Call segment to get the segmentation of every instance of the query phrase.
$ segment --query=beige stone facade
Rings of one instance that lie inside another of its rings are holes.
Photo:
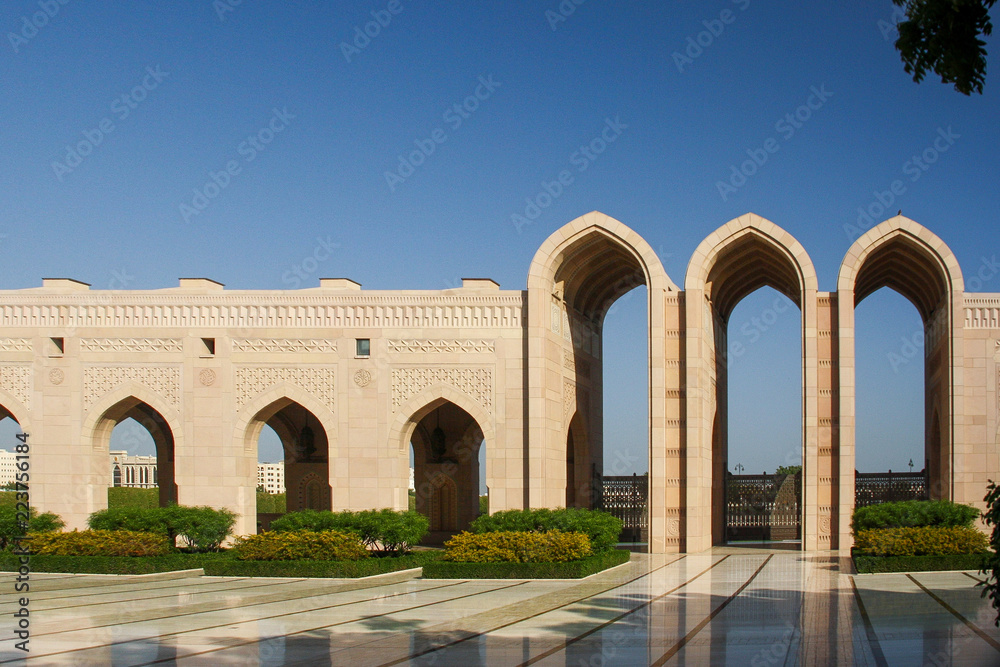
[[[0,291],[0,416],[10,415],[31,435],[32,498],[37,506],[62,514],[70,527],[83,527],[87,514],[105,506],[111,429],[130,416],[148,428],[157,446],[161,500],[229,507],[239,513],[238,533],[254,532],[258,435],[267,423],[284,443],[289,508],[406,508],[412,442],[417,504],[441,534],[463,528],[478,511],[480,449],[483,445],[491,509],[589,505],[592,477],[602,469],[602,323],[613,301],[640,284],[648,287],[650,547],[653,552],[700,551],[723,539],[722,488],[727,448],[726,355],[728,318],[742,298],[766,285],[789,297],[801,309],[802,373],[803,549],[847,548],[854,493],[854,308],[861,299],[887,285],[914,303],[925,325],[926,448],[933,496],[973,503],[981,501],[987,479],[999,476],[998,435],[1000,294],[966,294],[960,267],[948,247],[926,228],[899,216],[868,231],[847,251],[834,292],[821,292],[808,253],[791,235],[756,215],[743,215],[708,235],[692,256],[682,288],[669,277],[651,247],[626,225],[594,211],[560,228],[542,244],[531,263],[526,290],[502,290],[490,280],[465,280],[460,288],[437,291],[365,291],[348,279],[322,279],[319,287],[292,291],[237,291],[204,279],[182,279],[178,288],[147,291],[91,291],[87,285],[66,279],[45,280],[41,288]]]

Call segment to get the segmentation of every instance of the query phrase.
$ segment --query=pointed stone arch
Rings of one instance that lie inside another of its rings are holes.
[[[680,430],[667,428],[666,360],[668,329],[676,331],[680,323],[665,320],[666,298],[678,292],[656,253],[640,235],[608,215],[595,211],[575,219],[554,232],[541,245],[533,258],[528,275],[528,438],[526,455],[528,464],[524,506],[560,506],[566,503],[568,426],[575,411],[563,398],[571,385],[578,398],[586,392],[595,406],[603,400],[601,384],[601,347],[603,321],[611,305],[620,297],[641,284],[647,287],[648,396],[649,418],[647,442],[649,480],[650,550],[655,552],[667,549],[666,526],[667,506],[677,510],[681,499],[669,497],[668,490],[679,486],[680,462],[677,456]],[[599,409],[588,414],[587,434],[594,460],[603,459],[603,415]]]
[[[878,289],[889,287],[912,303],[921,317],[924,329],[924,353],[925,453],[931,498],[951,499],[960,502],[980,501],[982,491],[971,482],[971,475],[956,475],[955,464],[955,452],[963,449],[966,434],[957,420],[964,414],[962,383],[955,370],[964,368],[964,278],[956,257],[944,241],[917,222],[900,215],[880,223],[856,240],[844,257],[838,276],[838,313],[842,356],[840,397],[842,454],[846,472],[841,477],[841,496],[846,499],[854,499],[854,476],[846,473],[848,464],[853,472],[856,458],[856,434],[855,307]],[[854,505],[852,500],[842,504],[841,511],[848,517]]]
[[[726,482],[726,453],[728,449],[728,378],[727,355],[728,321],[735,307],[748,295],[766,285],[793,301],[801,311],[802,425],[802,458],[804,479],[802,505],[802,547],[809,550],[817,548],[819,499],[815,493],[818,485],[817,314],[818,282],[814,266],[804,247],[789,232],[752,212],[730,221],[704,239],[691,257],[685,277],[686,382],[687,442],[685,457],[689,473],[684,491],[687,507],[686,524],[682,526],[688,552],[700,550],[725,540],[725,518],[722,490]]]
[[[22,432],[30,435],[32,431],[31,421],[29,411],[24,404],[7,391],[0,389],[0,419],[8,417],[17,422]]]
[[[92,470],[95,500],[99,503],[99,490],[101,486],[107,487],[113,471],[107,466],[111,433],[117,424],[129,418],[133,419],[147,430],[152,437],[156,448],[159,501],[161,506],[182,501],[181,492],[176,480],[177,459],[185,454],[183,424],[177,411],[161,397],[143,384],[131,381],[117,387],[100,398],[92,404],[83,423],[81,440],[85,450],[93,453],[96,470]],[[104,502],[106,507],[106,492]]]

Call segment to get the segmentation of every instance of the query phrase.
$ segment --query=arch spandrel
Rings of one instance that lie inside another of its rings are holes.
[[[336,457],[338,424],[334,415],[325,404],[308,392],[294,384],[283,382],[277,384],[243,404],[234,428],[234,442],[242,442],[247,450],[251,449],[256,443],[264,424],[276,413],[288,405],[297,403],[312,414],[319,422],[324,429],[327,437],[330,457]]]
[[[389,429],[388,444],[397,443],[399,454],[403,456],[407,453],[413,431],[422,419],[429,414],[438,406],[446,402],[450,402],[468,413],[479,427],[485,442],[495,444],[495,432],[493,426],[493,416],[488,412],[472,397],[447,385],[438,385],[427,388],[413,396],[397,409]]]
[[[103,435],[102,422],[107,419],[119,419],[108,413],[116,407],[132,398],[136,404],[144,403],[158,413],[170,430],[174,445],[175,451],[180,451],[183,445],[183,426],[178,413],[157,394],[146,386],[136,382],[130,381],[109,392],[96,401],[87,412],[87,416],[83,423],[82,434],[84,444],[95,446],[102,440],[98,435]],[[122,419],[127,410],[123,410]]]
[[[0,388],[0,419],[9,416],[18,423],[22,432],[31,434],[31,428],[30,419],[28,415],[29,411],[21,402],[8,392]]]

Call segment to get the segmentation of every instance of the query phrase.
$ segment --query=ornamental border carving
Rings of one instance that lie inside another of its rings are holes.
[[[178,406],[180,402],[181,367],[177,365],[89,365],[83,367],[83,405],[87,411],[102,397],[127,382],[135,382],[148,388],[171,406]]]
[[[495,353],[495,344],[493,340],[479,339],[444,339],[440,340],[426,339],[391,339],[387,341],[388,351],[394,353]]]
[[[392,411],[394,412],[411,397],[429,387],[443,385],[451,387],[469,395],[488,411],[492,413],[493,401],[493,368],[488,366],[465,367],[450,367],[444,366],[424,367],[398,367],[392,370]]]
[[[235,383],[235,391],[234,400],[238,411],[249,401],[274,386],[286,382],[298,387],[312,396],[328,407],[331,411],[335,411],[336,381],[335,367],[316,367],[271,365],[236,365],[234,369]]]
[[[233,338],[232,343],[232,352],[260,352],[301,353],[308,352],[319,353],[337,353],[337,341],[322,339],[265,338]]]
[[[0,387],[2,387],[16,399],[22,403],[26,409],[30,410],[31,406],[30,402],[31,396],[31,380],[32,366],[29,364],[12,364],[0,366]]]
[[[25,338],[0,338],[0,352],[28,351],[32,351],[33,348],[31,339]]]
[[[81,352],[183,352],[183,340],[178,338],[81,338],[80,343]]]

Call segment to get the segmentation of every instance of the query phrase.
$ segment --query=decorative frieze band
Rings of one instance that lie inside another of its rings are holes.
[[[454,296],[411,295],[395,296],[366,295],[356,296],[339,295],[327,297],[290,295],[270,298],[259,294],[197,295],[132,294],[106,295],[99,300],[93,295],[45,295],[5,292],[0,311],[0,327],[45,327],[50,328],[95,327],[272,328],[276,327],[337,329],[350,328],[503,328],[520,329],[523,325],[524,298],[520,294],[488,296],[484,295]]]
[[[183,352],[183,340],[175,338],[85,338],[80,340],[81,351],[92,352]]]
[[[480,339],[456,340],[400,340],[387,340],[388,351],[394,353],[495,353],[495,341]]]
[[[31,393],[31,373],[32,369],[30,365],[6,365],[0,367],[0,388],[10,394],[24,405],[26,409],[31,409],[30,401]]]
[[[488,367],[412,367],[392,369],[392,406],[394,412],[411,397],[427,388],[437,385],[450,386],[471,396],[487,411],[492,411],[493,399],[493,370]]]
[[[967,329],[1000,329],[1000,298],[995,297],[972,297],[966,294],[964,313],[965,321],[963,326]]]
[[[288,383],[298,387],[314,397],[333,411],[335,407],[336,386],[335,379],[335,369],[330,367],[275,366],[235,366],[235,400],[237,409],[241,409],[248,402],[277,384]]]
[[[232,343],[233,352],[260,352],[301,353],[310,352],[319,353],[337,353],[336,341],[321,339],[295,339],[273,338],[233,338]]]
[[[32,351],[32,343],[31,339],[25,338],[0,338],[0,352],[17,351]]]
[[[133,382],[146,386],[168,404],[174,406],[179,406],[181,370],[179,366],[169,365],[143,366],[97,365],[83,367],[83,403],[85,409],[89,409],[101,398],[122,384]]]

